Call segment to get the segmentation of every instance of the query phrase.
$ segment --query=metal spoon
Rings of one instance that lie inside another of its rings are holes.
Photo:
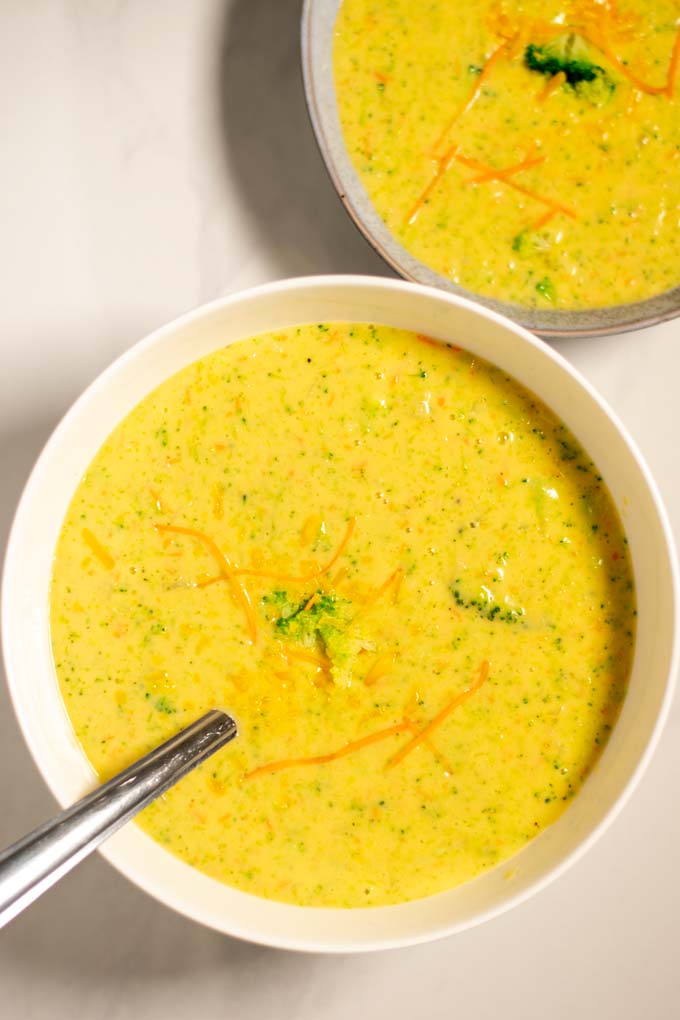
[[[214,709],[49,821],[41,825],[0,853],[0,929],[11,920],[138,812],[167,790],[186,774],[237,735],[237,726],[233,719],[221,711]]]

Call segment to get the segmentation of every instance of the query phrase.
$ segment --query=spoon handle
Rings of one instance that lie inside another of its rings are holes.
[[[0,853],[0,928],[11,920],[127,821],[173,785],[186,774],[237,735],[237,726],[233,719],[221,711],[214,709],[49,821],[41,825]]]

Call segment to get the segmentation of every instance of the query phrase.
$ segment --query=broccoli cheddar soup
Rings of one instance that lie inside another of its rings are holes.
[[[225,708],[239,721],[239,737],[145,811],[138,822],[157,842],[209,876],[256,895],[302,905],[353,907],[396,903],[445,891],[510,857],[567,809],[603,749],[625,693],[634,642],[635,595],[625,535],[598,468],[567,428],[537,398],[502,371],[461,349],[401,330],[365,324],[319,323],[242,340],[185,368],[144,399],[107,439],[74,494],[56,550],[51,591],[52,645],[59,685],[77,736],[99,776],[108,777],[212,707]]]
[[[676,0],[477,0],[470,4],[441,0],[343,0],[337,19],[334,46],[334,74],[339,116],[347,152],[373,205],[393,235],[420,261],[471,292],[526,306],[581,309],[643,300],[680,284],[680,6]]]

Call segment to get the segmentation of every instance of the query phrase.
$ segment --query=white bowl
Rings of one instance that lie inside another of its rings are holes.
[[[440,291],[402,282],[360,277],[318,277],[266,285],[207,305],[150,335],[108,368],[77,401],[49,440],[24,491],[11,534],[4,575],[2,617],[4,652],[11,695],[25,739],[51,791],[66,807],[93,786],[94,775],[77,742],[60,696],[49,646],[48,593],[53,552],[64,515],[79,480],[110,431],[154,387],[187,364],[238,339],[277,328],[318,321],[368,321],[422,332],[460,345],[498,365],[538,394],[573,431],[601,469],[625,524],[636,578],[639,616],[637,643],[629,690],[618,722],[601,758],[579,794],[561,817],[512,859],[510,880],[506,863],[461,886],[426,899],[390,907],[347,910],[301,908],[260,899],[220,884],[174,857],[131,823],[109,840],[101,852],[122,873],[165,904],[194,919],[231,935],[274,946],[317,951],[364,951],[418,943],[463,930],[505,910],[539,890],[585,852],[623,806],[649,760],[667,713],[678,656],[676,639],[678,582],[669,525],[651,476],[626,431],[585,380],[540,340],[504,318],[471,302]]]

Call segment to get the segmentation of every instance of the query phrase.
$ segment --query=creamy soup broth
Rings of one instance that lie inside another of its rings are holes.
[[[446,890],[511,857],[567,809],[603,749],[624,697],[634,641],[635,598],[626,540],[608,490],[586,451],[547,407],[505,373],[462,349],[389,327],[321,322],[240,341],[186,367],[142,401],[108,438],[81,481],[65,519],[56,552],[51,591],[52,650],[61,691],[78,739],[100,778],[108,777],[214,706],[230,711],[239,722],[239,737],[145,811],[138,823],[165,848],[205,873],[249,893],[297,904],[350,907],[396,903]]]

